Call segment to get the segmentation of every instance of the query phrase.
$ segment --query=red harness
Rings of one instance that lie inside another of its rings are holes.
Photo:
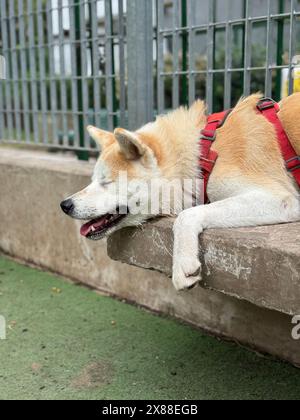
[[[200,167],[204,183],[204,194],[205,204],[209,202],[207,194],[207,188],[209,179],[218,158],[218,153],[211,148],[217,136],[217,130],[223,126],[232,110],[228,111],[225,111],[208,116],[206,127],[201,131],[200,144],[201,148]],[[270,98],[264,98],[257,103],[257,110],[274,125],[277,133],[278,139],[287,170],[292,173],[295,180],[300,188],[300,159],[290,142],[288,137],[278,117],[278,113],[280,109],[278,104]]]

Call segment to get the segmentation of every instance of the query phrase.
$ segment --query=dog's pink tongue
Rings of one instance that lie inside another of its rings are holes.
[[[89,222],[89,223],[84,224],[81,228],[80,232],[82,236],[86,237],[90,232],[93,225],[93,222]]]
[[[100,228],[105,224],[106,220],[105,218],[102,218],[98,220],[94,220],[90,222],[89,222],[82,226],[80,232],[82,236],[87,237],[89,233],[90,234],[92,230],[95,231]]]

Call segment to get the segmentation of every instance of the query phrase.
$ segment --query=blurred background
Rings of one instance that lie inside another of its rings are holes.
[[[37,147],[43,146],[50,150],[73,150],[80,159],[87,159],[97,148],[83,128],[90,123],[109,130],[119,125],[132,128],[150,120],[157,114],[201,98],[207,101],[209,112],[231,107],[241,96],[260,91],[278,100],[294,91],[300,91],[300,0],[294,0],[57,0],[1,0],[0,15],[1,22],[0,39],[0,53],[6,60],[6,81],[0,81],[0,142]]]

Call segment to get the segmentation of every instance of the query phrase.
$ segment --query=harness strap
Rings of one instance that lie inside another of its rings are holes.
[[[257,106],[258,111],[262,113],[267,119],[270,122],[274,125],[283,157],[284,158],[287,170],[291,173],[299,186],[300,186],[300,156],[298,156],[291,143],[288,137],[278,116],[278,113],[280,109],[279,105],[276,102],[269,98],[265,98],[260,100]]]
[[[225,111],[208,116],[206,127],[201,131],[200,142],[201,153],[199,161],[200,166],[204,183],[204,200],[205,204],[208,203],[207,189],[209,178],[212,172],[218,157],[217,152],[211,149],[212,145],[216,138],[217,134],[217,130],[223,126],[227,118],[231,112],[231,110]]]

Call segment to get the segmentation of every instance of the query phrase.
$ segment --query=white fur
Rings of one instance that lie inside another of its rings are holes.
[[[267,190],[257,188],[253,186],[252,190],[246,191],[242,194],[219,201],[213,203],[205,206],[200,206],[186,210],[180,214],[175,223],[174,228],[174,234],[175,238],[174,245],[173,284],[177,290],[183,290],[192,286],[201,281],[201,266],[199,258],[199,236],[204,229],[215,228],[227,228],[242,227],[274,224],[291,222],[300,220],[300,212],[299,197],[283,191],[279,191],[275,194]]]

